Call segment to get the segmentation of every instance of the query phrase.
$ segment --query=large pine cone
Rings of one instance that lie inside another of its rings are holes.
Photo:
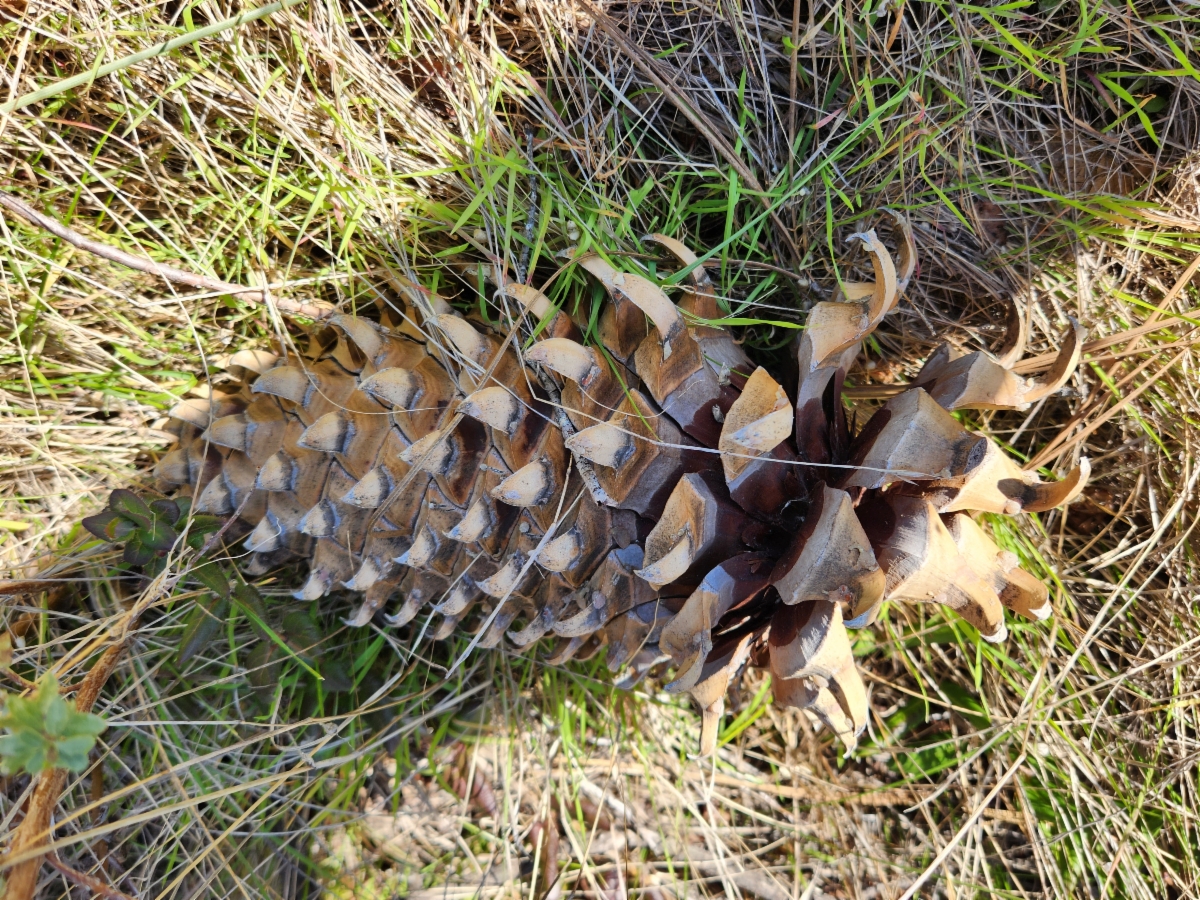
[[[703,266],[677,240],[653,238],[690,271],[678,305],[654,283],[590,255],[578,261],[609,293],[596,319],[581,308],[573,319],[528,286],[508,285],[501,293],[518,301],[530,348],[457,315],[443,301],[413,286],[405,309],[384,308],[380,324],[342,314],[314,336],[304,358],[243,351],[229,361],[238,389],[213,389],[172,409],[180,443],[157,467],[161,480],[197,490],[197,510],[245,519],[253,572],[299,557],[310,559],[310,577],[295,596],[311,601],[340,586],[366,595],[352,623],[361,626],[395,597],[394,625],[403,625],[432,603],[439,639],[467,626],[485,648],[507,638],[521,648],[554,633],[553,662],[586,657],[607,644],[608,664],[630,684],[661,663],[675,670],[669,690],[690,692],[703,711],[701,752],[712,752],[728,682],[746,662],[770,667],[777,701],[812,711],[851,747],[866,723],[867,703],[846,630],[872,623],[885,600],[938,603],[953,609],[991,642],[1005,639],[1004,608],[1038,620],[1050,614],[1047,589],[990,540],[968,512],[1046,511],[1075,497],[1088,478],[1086,460],[1063,481],[1046,485],[1019,468],[992,440],[965,430],[949,412],[959,408],[1022,408],[1061,387],[1078,363],[1083,331],[1073,322],[1057,364],[1040,380],[1022,379],[1011,371],[1024,348],[1023,316],[1014,312],[1002,354],[935,352],[914,383],[876,412],[857,435],[850,435],[841,400],[842,383],[865,338],[896,303],[916,265],[909,227],[898,220],[898,266],[873,231],[856,236],[872,259],[875,282],[844,285],[835,300],[816,304],[796,348],[798,375],[793,399],[765,369],[753,367],[728,331],[702,322],[721,316]]]

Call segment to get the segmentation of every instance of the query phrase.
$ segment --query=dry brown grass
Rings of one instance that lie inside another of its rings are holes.
[[[975,424],[1054,473],[1089,455],[1096,478],[1081,502],[996,535],[1054,585],[1056,616],[992,649],[941,616],[898,612],[857,644],[871,681],[874,718],[864,752],[847,761],[797,713],[774,710],[755,676],[740,684],[717,761],[692,761],[693,714],[655,691],[616,693],[595,664],[561,672],[496,652],[442,684],[452,652],[373,629],[407,667],[367,723],[359,708],[312,716],[282,693],[273,718],[255,715],[233,639],[186,674],[171,665],[180,612],[167,610],[148,627],[102,709],[114,723],[98,766],[67,791],[57,822],[63,858],[137,896],[387,896],[437,888],[436,896],[538,895],[525,867],[547,868],[529,832],[538,821],[557,828],[560,895],[897,898],[944,852],[921,896],[1200,897],[1200,844],[1196,837],[1196,592],[1197,290],[1189,283],[1200,255],[1200,85],[1194,8],[1182,3],[798,5],[556,2],[343,4],[312,0],[0,116],[0,188],[113,246],[240,284],[270,284],[277,296],[367,309],[397,271],[476,304],[476,264],[490,258],[544,283],[571,243],[636,254],[639,234],[665,230],[714,255],[722,292],[758,359],[779,365],[791,324],[857,262],[840,240],[881,205],[905,209],[917,226],[920,275],[853,378],[860,388],[904,381],[942,337],[970,349],[994,343],[1008,297],[1030,304],[1034,353],[1053,350],[1069,314],[1102,340],[1067,390],[1024,414],[982,415]],[[162,448],[156,420],[223,353],[299,331],[299,325],[251,301],[186,291],[87,257],[10,217],[0,217],[0,288],[8,327],[0,337],[0,554],[15,574],[74,542],[69,529],[113,486],[135,483]],[[237,12],[214,1],[141,5],[0,0],[0,104]],[[35,674],[121,613],[123,594],[99,561],[87,568],[86,602],[39,614],[16,663]],[[10,778],[0,793],[0,830],[17,822],[29,780]],[[68,894],[63,878],[45,870],[43,896]]]

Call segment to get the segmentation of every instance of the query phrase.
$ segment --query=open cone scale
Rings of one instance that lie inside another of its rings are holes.
[[[955,357],[947,346],[934,353],[916,380],[851,435],[839,394],[863,341],[897,303],[917,264],[908,223],[896,219],[897,260],[872,230],[855,236],[872,259],[874,282],[844,284],[831,301],[816,304],[794,349],[798,373],[791,396],[771,373],[752,365],[728,330],[709,324],[721,315],[704,268],[684,245],[660,234],[650,238],[690,271],[677,304],[654,282],[591,254],[578,261],[609,295],[597,319],[598,346],[584,346],[585,315],[575,321],[530,286],[501,285],[525,311],[526,334],[540,324],[529,351],[413,287],[406,306],[383,308],[379,323],[340,314],[314,335],[304,355],[243,351],[227,362],[235,381],[181,402],[170,414],[180,443],[157,466],[163,485],[197,493],[197,511],[238,516],[248,524],[249,570],[259,573],[299,557],[310,560],[302,600],[347,588],[365,595],[350,624],[363,626],[385,606],[398,626],[433,608],[435,639],[471,628],[482,646],[528,647],[541,637],[555,637],[549,661],[586,658],[607,645],[608,663],[630,685],[657,667],[672,672],[668,690],[689,692],[702,710],[701,753],[714,750],[727,686],[747,663],[770,668],[777,702],[809,710],[851,747],[867,721],[867,700],[846,629],[870,625],[885,601],[941,604],[955,611],[991,642],[1005,639],[1004,609],[1038,620],[1050,614],[1047,589],[996,546],[969,514],[1042,511],[1072,500],[1088,480],[1087,460],[1060,482],[1042,484],[987,438],[967,431],[950,413],[957,408],[1023,408],[1062,387],[1078,363],[1084,332],[1073,321],[1056,364],[1039,380],[1012,373],[1025,347],[1023,316],[1016,310],[1002,351]]]

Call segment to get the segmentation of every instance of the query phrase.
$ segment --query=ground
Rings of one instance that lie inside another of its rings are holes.
[[[1194,8],[1169,2],[830,3],[358,2],[71,4],[0,0],[0,190],[103,245],[255,291],[188,287],[99,258],[6,211],[0,214],[0,284],[9,328],[0,336],[0,557],[11,578],[62,577],[68,586],[15,592],[3,606],[14,645],[12,670],[34,678],[54,663],[64,681],[87,667],[89,641],[126,616],[136,593],[75,525],[117,486],[151,487],[148,469],[167,447],[163,413],[231,352],[301,337],[300,303],[368,312],[405,277],[472,307],[482,300],[482,262],[546,284],[568,247],[600,246],[639,266],[647,232],[666,232],[705,252],[729,316],[756,361],[778,368],[806,310],[863,262],[844,239],[895,208],[914,222],[920,267],[912,286],[852,374],[848,403],[861,415],[944,340],[964,349],[995,347],[1009,302],[1030,310],[1032,355],[1054,352],[1071,316],[1088,328],[1086,361],[1064,390],[1025,413],[969,413],[969,422],[1051,477],[1089,457],[1093,482],[1066,511],[990,523],[997,540],[1052,586],[1055,615],[1045,623],[1013,623],[1005,645],[986,645],[949,614],[896,610],[855,644],[871,690],[872,726],[850,758],[801,714],[772,707],[767,680],[750,672],[736,685],[715,759],[695,760],[696,714],[653,680],[621,692],[600,660],[555,668],[505,650],[456,660],[467,643],[435,644],[379,624],[335,632],[365,668],[381,662],[386,690],[313,699],[296,670],[266,688],[248,685],[240,619],[185,667],[175,663],[188,596],[154,607],[95,707],[109,722],[89,771],[68,785],[55,820],[58,860],[130,896],[718,896],[880,898],[890,897],[1197,897],[1195,523],[1197,265],[1200,261],[1200,85]],[[12,775],[0,787],[0,831],[20,822],[31,779]],[[82,891],[47,864],[37,891],[46,898]],[[335,630],[348,602],[334,597],[316,612]],[[270,600],[295,585],[275,572],[258,586]],[[568,271],[556,283],[564,294],[586,284]]]

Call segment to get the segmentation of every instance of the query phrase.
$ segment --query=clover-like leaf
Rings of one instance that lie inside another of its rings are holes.
[[[138,529],[131,534],[126,542],[123,553],[123,560],[131,565],[140,566],[145,566],[155,559],[156,553],[155,549],[147,545],[144,541],[142,529]]]
[[[87,767],[88,761],[88,755],[95,742],[95,736],[81,734],[61,739],[55,742],[54,746],[57,757],[57,766],[74,771],[79,771]]]
[[[155,551],[161,553],[169,551],[174,545],[178,537],[177,532],[164,519],[156,518],[146,527],[139,530],[144,544]]]
[[[24,772],[32,774],[42,771],[46,767],[49,744],[35,731],[20,731],[0,736],[0,773],[8,775]]]
[[[134,522],[111,510],[105,510],[97,514],[84,518],[81,523],[86,530],[101,540],[112,542],[124,539],[137,527]]]
[[[178,504],[175,500],[165,499],[156,499],[148,505],[156,517],[164,521],[170,525],[175,525],[179,520],[182,513]]]
[[[116,489],[109,496],[109,508],[113,511],[132,521],[139,526],[144,527],[149,525],[154,516],[151,510],[144,501],[133,492],[125,489]]]
[[[198,550],[202,548],[209,535],[219,530],[224,524],[224,520],[212,515],[200,514],[192,517],[189,525],[187,543],[189,547]]]

